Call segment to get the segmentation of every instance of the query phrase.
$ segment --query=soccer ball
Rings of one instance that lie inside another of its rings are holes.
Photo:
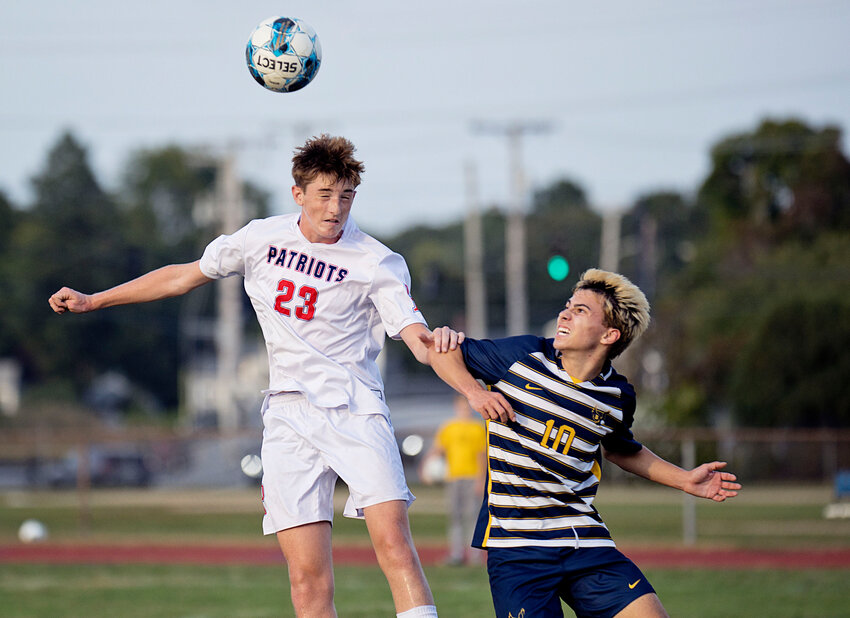
[[[429,485],[434,484],[441,483],[446,480],[447,468],[447,463],[443,456],[436,455],[426,459],[421,467],[420,474],[422,481]]]
[[[26,519],[19,528],[18,533],[19,539],[24,543],[33,543],[46,540],[48,536],[47,527],[41,522],[34,519]]]
[[[254,79],[264,87],[275,92],[294,92],[309,84],[317,73],[321,63],[321,46],[315,30],[308,24],[298,18],[278,17],[270,17],[262,22],[252,33],[246,48],[246,59],[249,71]]]
[[[257,454],[246,454],[241,460],[240,465],[244,474],[251,478],[259,478],[263,472],[262,460]]]

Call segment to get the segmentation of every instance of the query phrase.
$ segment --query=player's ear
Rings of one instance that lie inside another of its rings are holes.
[[[304,192],[302,188],[296,184],[292,186],[291,190],[293,198],[298,206],[303,206],[303,200]]]
[[[620,339],[621,333],[618,329],[609,327],[606,331],[601,340],[601,343],[608,345],[611,345]]]

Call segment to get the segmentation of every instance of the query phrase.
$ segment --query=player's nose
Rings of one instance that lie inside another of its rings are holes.
[[[342,208],[342,201],[341,196],[332,196],[328,201],[328,208],[331,212],[335,214],[341,212]]]

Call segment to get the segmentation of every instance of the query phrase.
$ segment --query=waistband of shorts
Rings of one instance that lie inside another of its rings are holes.
[[[299,391],[263,391],[264,396],[267,398],[275,398],[275,400],[294,401],[307,398],[303,392]],[[370,389],[373,394],[382,402],[387,402],[383,391],[376,389]]]
[[[276,391],[267,393],[267,397],[276,401],[294,401],[307,399],[306,395],[299,391]]]

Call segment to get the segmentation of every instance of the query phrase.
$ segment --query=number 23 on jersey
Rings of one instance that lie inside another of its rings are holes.
[[[304,301],[299,304],[295,300],[295,316],[299,319],[307,321],[313,319],[315,312],[315,307],[318,296],[318,292],[313,286],[303,285],[297,291],[297,296]],[[286,279],[281,279],[277,286],[277,291],[281,293],[276,297],[274,308],[278,313],[288,317],[292,314],[292,309],[289,307],[296,295],[296,286],[293,282]]]

